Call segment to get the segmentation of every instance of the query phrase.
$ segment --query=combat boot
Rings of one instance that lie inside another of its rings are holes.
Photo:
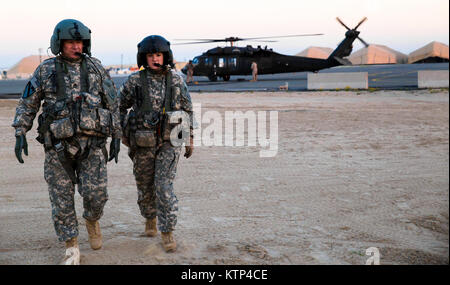
[[[157,222],[157,218],[156,217],[152,219],[146,219],[145,230],[145,235],[149,237],[153,237],[156,236],[157,232],[157,228],[156,226]]]
[[[66,247],[65,256],[62,262],[63,265],[79,265],[80,263],[80,253],[78,244],[77,240],[77,236],[65,242]]]
[[[100,226],[98,221],[90,221],[86,219],[85,218],[86,223],[86,227],[88,232],[90,245],[92,249],[96,250],[101,248],[102,246],[102,235],[100,230]]]
[[[166,252],[174,252],[176,249],[176,242],[173,236],[172,232],[165,232],[167,233],[162,232],[161,235],[163,243],[163,246]]]

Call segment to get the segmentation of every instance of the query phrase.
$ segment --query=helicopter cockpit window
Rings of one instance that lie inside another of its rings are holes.
[[[237,59],[235,58],[229,58],[228,61],[229,66],[232,67],[236,67],[237,63]]]
[[[219,67],[224,67],[225,63],[225,59],[223,58],[219,58]]]
[[[198,57],[195,57],[192,62],[194,65],[198,64],[199,62]]]

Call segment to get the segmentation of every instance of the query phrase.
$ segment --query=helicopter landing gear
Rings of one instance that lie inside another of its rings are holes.
[[[215,82],[217,81],[217,76],[213,74],[214,75],[209,75],[208,77],[210,81]]]
[[[223,77],[223,81],[229,81],[230,79],[230,75],[224,75]]]

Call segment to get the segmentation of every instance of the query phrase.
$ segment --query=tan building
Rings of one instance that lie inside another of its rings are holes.
[[[449,46],[439,42],[434,41],[414,51],[409,54],[408,59],[408,63],[414,63],[437,62],[449,62]]]
[[[27,57],[26,57],[21,60],[7,71],[7,78],[10,79],[14,79],[27,78],[31,76],[35,69],[39,66],[40,62],[50,57],[46,56],[32,55]]]
[[[176,70],[180,71],[187,63],[188,62],[180,62],[174,61]]]
[[[351,54],[348,58],[352,63],[356,65],[363,64],[393,64],[398,63],[400,64],[408,62],[408,56],[402,53],[383,45],[376,45],[372,44],[367,47],[361,49]]]
[[[313,58],[326,59],[330,56],[329,55],[333,52],[333,49],[325,47],[316,47],[312,46],[295,55],[297,56]]]

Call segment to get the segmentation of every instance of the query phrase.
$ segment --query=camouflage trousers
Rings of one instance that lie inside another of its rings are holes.
[[[51,149],[45,152],[44,173],[45,179],[48,184],[49,193],[52,209],[52,217],[56,233],[58,237],[59,241],[66,241],[74,237],[78,236],[78,223],[75,210],[74,196],[75,194],[75,187],[66,171],[62,166],[55,150]],[[79,194],[83,197],[83,206],[84,208],[83,217],[88,220],[95,221],[102,217],[104,205],[108,199],[107,188],[107,175],[106,160],[101,148],[91,148],[87,157],[79,161],[79,180],[77,185]]]
[[[158,229],[162,232],[174,231],[177,220],[178,202],[173,189],[173,182],[175,178],[177,165],[181,151],[181,147],[173,147],[169,142],[165,142],[159,147],[144,148],[138,147],[133,158],[133,171],[136,181],[138,193],[138,203],[141,215],[147,219],[152,219],[158,216]]]

